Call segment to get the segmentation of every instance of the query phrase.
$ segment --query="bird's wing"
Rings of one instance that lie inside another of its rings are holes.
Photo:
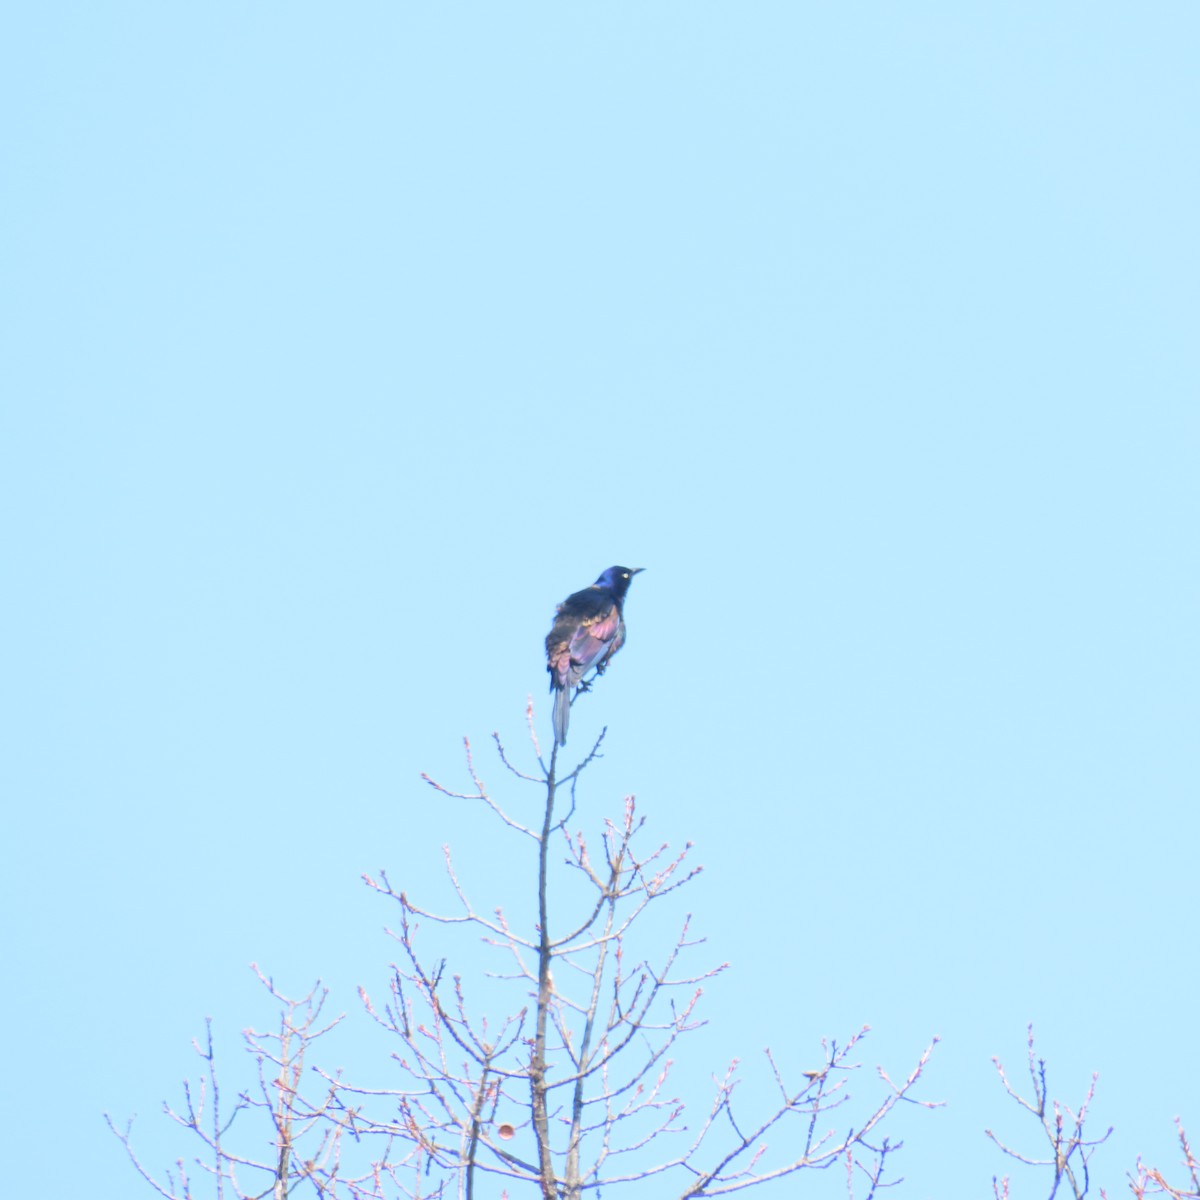
[[[569,643],[570,658],[578,671],[577,679],[609,650],[621,626],[620,612],[614,603],[602,614],[583,621],[571,636]]]
[[[615,605],[609,605],[607,610],[594,617],[585,618],[571,638],[571,658],[581,662],[585,656],[576,653],[576,647],[595,646],[595,651],[588,660],[589,665],[610,646],[620,627],[620,609]]]
[[[565,688],[571,686],[570,674],[571,670],[570,637],[564,632],[561,637],[556,637],[557,627],[547,639],[547,652],[548,668],[552,675],[551,688]]]
[[[607,658],[623,641],[623,625],[619,606],[612,596],[594,587],[571,595],[558,607],[556,619],[546,642],[548,664],[552,675],[552,688],[574,687],[592,666]]]

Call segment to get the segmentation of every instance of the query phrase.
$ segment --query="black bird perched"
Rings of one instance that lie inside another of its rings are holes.
[[[551,690],[555,693],[553,721],[556,744],[565,746],[573,688],[580,684],[585,673],[594,665],[598,674],[602,674],[611,658],[623,645],[626,631],[622,611],[624,598],[634,575],[644,569],[613,566],[604,571],[593,585],[571,595],[557,607],[557,615],[545,641]]]

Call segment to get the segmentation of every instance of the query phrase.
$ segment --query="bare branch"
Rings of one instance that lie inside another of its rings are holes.
[[[1051,1198],[1056,1196],[1061,1185],[1065,1182],[1075,1200],[1081,1200],[1090,1190],[1090,1162],[1096,1148],[1112,1134],[1111,1126],[1100,1138],[1085,1137],[1085,1124],[1099,1075],[1093,1074],[1088,1091],[1077,1112],[1049,1097],[1046,1062],[1035,1055],[1033,1029],[1031,1023],[1027,1028],[1027,1064],[1031,1082],[1032,1096],[1024,1097],[1011,1084],[1001,1063],[993,1059],[1005,1090],[1016,1103],[1035,1117],[1041,1126],[1050,1150],[1049,1157],[1036,1157],[1013,1148],[1001,1141],[990,1128],[984,1134],[1006,1155],[1029,1166],[1052,1168]],[[1007,1195],[1008,1179],[993,1181],[994,1192]]]

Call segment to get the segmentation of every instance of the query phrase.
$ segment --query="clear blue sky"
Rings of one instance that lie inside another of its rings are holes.
[[[729,973],[711,992],[701,1050],[713,1067],[772,1043],[786,1062],[807,1066],[820,1039],[872,1024],[866,1059],[900,1071],[941,1034],[926,1093],[950,1104],[907,1129],[906,1197],[983,1196],[1005,1164],[981,1134],[987,1124],[1023,1137],[989,1061],[1021,1066],[1025,1024],[1034,1021],[1057,1094],[1074,1105],[1098,1069],[1097,1127],[1117,1126],[1095,1163],[1112,1196],[1138,1154],[1171,1163],[1177,1112],[1199,1137],[1197,466],[1200,438],[1200,9],[1195,4],[393,3],[41,3],[10,12],[0,47],[3,177],[2,655],[5,949],[7,1191],[15,1197],[83,1189],[97,1200],[142,1194],[98,1115],[140,1113],[141,1145],[155,1167],[191,1148],[166,1138],[156,1108],[196,1066],[187,1042],[213,1015],[231,1089],[242,1078],[237,1033],[272,1014],[246,966],[256,960],[294,991],[323,976],[339,1011],[386,977],[390,912],[357,879],[383,866],[414,894],[439,894],[440,843],[451,839],[487,885],[489,842],[418,773],[461,783],[460,737],[483,743],[495,728],[520,752],[526,695],[549,728],[541,644],[556,602],[613,562],[648,568],[630,592],[628,646],[572,723],[572,751],[608,723],[608,754],[582,795],[583,818],[596,822],[636,791],[656,837],[695,844],[706,869],[688,904]]]

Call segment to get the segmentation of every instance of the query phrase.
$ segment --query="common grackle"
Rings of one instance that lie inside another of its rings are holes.
[[[553,719],[555,738],[558,745],[565,745],[573,688],[581,684],[584,674],[595,665],[597,675],[604,673],[610,659],[621,647],[625,639],[625,627],[622,610],[623,602],[633,576],[642,570],[613,566],[604,571],[593,585],[571,595],[559,605],[552,628],[545,641],[551,690],[555,693]]]

